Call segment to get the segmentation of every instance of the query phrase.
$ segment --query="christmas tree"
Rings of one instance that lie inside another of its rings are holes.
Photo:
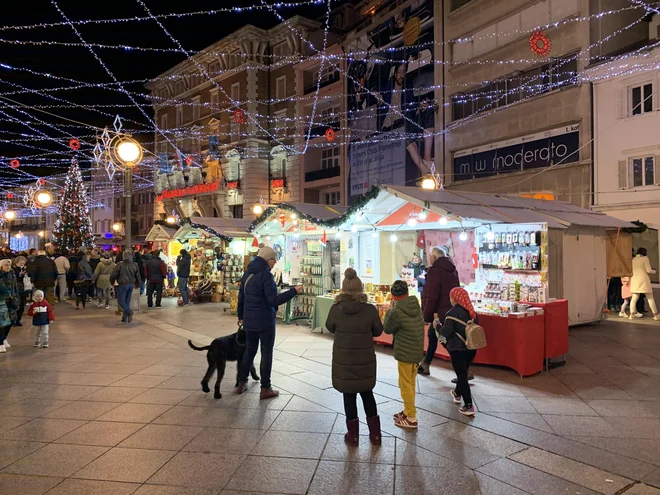
[[[68,171],[57,218],[55,224],[53,233],[55,246],[64,248],[91,247],[95,245],[91,219],[87,199],[87,193],[77,161],[74,157]]]

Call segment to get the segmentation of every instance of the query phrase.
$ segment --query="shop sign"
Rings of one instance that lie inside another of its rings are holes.
[[[226,184],[227,189],[230,190],[236,190],[240,188],[240,181],[238,180],[234,180],[236,181],[228,181]]]
[[[273,189],[280,188],[284,188],[286,185],[286,179],[282,178],[278,179],[272,179],[271,182],[271,188]]]
[[[579,161],[579,124],[575,124],[518,138],[460,151],[454,154],[454,181],[459,181],[490,176],[500,174],[545,167],[558,164],[567,164]]]
[[[156,197],[156,201],[160,202],[164,199],[168,199],[212,192],[218,190],[220,182],[218,180],[207,184],[201,184],[189,187],[164,191],[161,195]]]

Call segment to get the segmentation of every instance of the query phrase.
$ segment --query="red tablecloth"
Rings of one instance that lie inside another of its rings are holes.
[[[479,319],[480,324],[485,330],[488,343],[487,347],[477,351],[475,363],[481,364],[505,366],[514,370],[522,376],[530,376],[543,370],[544,364],[545,333],[544,328],[544,315],[529,316],[522,318],[504,317],[480,314]],[[392,345],[392,336],[384,334],[374,339],[377,344],[386,345]],[[438,346],[435,356],[448,361],[450,356],[442,345]],[[424,349],[426,350],[428,344],[425,331],[425,340]]]
[[[545,347],[544,356],[546,359],[561,356],[567,354],[569,349],[569,342],[568,338],[569,332],[568,300],[556,300],[544,304],[538,303],[529,303],[544,310],[545,330]]]

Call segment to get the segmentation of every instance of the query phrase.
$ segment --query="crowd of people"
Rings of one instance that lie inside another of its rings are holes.
[[[430,266],[425,271],[421,306],[417,297],[409,293],[408,283],[398,280],[391,285],[391,305],[382,322],[375,306],[368,303],[363,284],[355,270],[349,267],[345,272],[340,292],[329,312],[325,326],[334,336],[332,363],[332,386],[343,395],[347,431],[344,441],[351,446],[359,443],[359,426],[357,396],[361,397],[366,417],[371,444],[381,445],[381,425],[373,392],[377,376],[377,362],[373,338],[383,332],[393,335],[394,358],[397,362],[399,377],[398,381],[404,409],[393,416],[394,424],[402,429],[415,430],[419,427],[415,403],[417,374],[430,375],[430,366],[439,342],[447,348],[456,374],[455,387],[451,392],[452,401],[459,406],[459,412],[467,417],[475,414],[469,383],[470,367],[477,353],[469,348],[467,330],[469,323],[477,321],[477,315],[466,290],[461,288],[456,268],[442,247],[434,247],[429,258]],[[271,376],[273,353],[276,331],[276,313],[278,305],[285,304],[301,291],[302,287],[294,287],[280,293],[271,272],[276,262],[276,253],[271,247],[263,246],[249,265],[239,287],[238,318],[247,335],[247,348],[240,363],[236,392],[240,394],[247,390],[247,377],[258,349],[261,345],[261,400],[276,397],[279,392],[271,388]],[[424,329],[428,323],[429,351],[424,355]]]

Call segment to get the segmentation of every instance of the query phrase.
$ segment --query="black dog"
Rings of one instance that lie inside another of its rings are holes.
[[[214,339],[210,345],[202,347],[196,347],[189,339],[188,343],[191,348],[197,351],[201,351],[208,350],[207,356],[208,368],[206,373],[201,382],[203,392],[207,393],[210,392],[208,383],[217,368],[217,377],[214,389],[214,398],[217,399],[223,398],[220,392],[220,385],[223,378],[227,361],[237,361],[239,368],[246,348],[246,339],[245,332],[241,326],[236,333],[227,336]],[[257,375],[253,363],[250,370],[251,377],[257,382],[261,378]],[[236,386],[238,386],[238,369],[237,376]]]

